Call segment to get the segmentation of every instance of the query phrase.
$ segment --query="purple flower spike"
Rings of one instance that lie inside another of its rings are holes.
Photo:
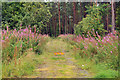
[[[30,27],[30,26],[31,25],[27,26]]]
[[[95,44],[98,45],[98,43]]]
[[[22,43],[21,46],[19,47],[22,47]]]
[[[19,25],[22,26],[22,23]]]
[[[5,42],[3,39],[2,42]]]
[[[16,31],[16,28],[13,30]]]
[[[7,33],[8,31],[8,25],[7,27]]]
[[[31,29],[30,32],[31,34]]]
[[[104,39],[106,39],[105,36]]]
[[[112,54],[112,51],[111,52]]]

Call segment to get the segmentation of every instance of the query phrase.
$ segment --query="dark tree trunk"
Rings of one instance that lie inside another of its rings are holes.
[[[49,36],[51,32],[50,31],[50,21],[49,24]]]
[[[62,19],[62,34],[64,34],[64,14],[63,12]]]
[[[56,36],[56,25],[57,27],[56,16],[55,18],[55,38]]]
[[[80,20],[78,21],[82,21],[82,6],[80,1]]]
[[[47,29],[46,27],[47,31],[47,35],[48,33],[48,28],[49,26],[47,21]]]
[[[66,29],[68,28],[66,28],[67,26],[67,18],[66,7],[66,3],[64,3],[65,13],[65,35],[67,31]]]
[[[73,6],[74,18],[74,24],[76,24],[76,11],[75,8],[76,10],[76,5],[75,4],[77,3],[73,2]]]
[[[68,19],[68,27],[67,25],[68,30],[67,33],[69,33],[70,22],[69,21],[69,16]]]
[[[59,34],[61,34],[61,30],[60,19],[60,3],[58,1],[58,10],[59,14],[58,12],[59,16]]]
[[[55,27],[54,22],[54,17],[52,17],[52,25],[51,29],[52,31],[51,32],[53,37],[54,33],[54,25]]]

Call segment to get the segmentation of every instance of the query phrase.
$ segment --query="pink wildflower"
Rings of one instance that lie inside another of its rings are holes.
[[[98,45],[98,43],[95,44]]]
[[[22,47],[22,43],[21,46],[19,47]]]
[[[19,25],[22,26],[22,23]]]
[[[97,41],[100,43],[100,40]]]
[[[105,37],[104,38],[105,40]]]
[[[87,50],[87,47],[84,48]]]
[[[8,25],[7,27],[7,33],[8,31]]]
[[[3,39],[2,42],[5,42]]]
[[[112,51],[111,52],[112,54]]]
[[[33,48],[30,48],[30,50],[33,50]]]
[[[5,38],[8,39],[8,37]]]

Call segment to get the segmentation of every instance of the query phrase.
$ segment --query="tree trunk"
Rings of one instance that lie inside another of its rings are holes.
[[[77,5],[76,10],[76,25],[79,21],[79,17],[78,12],[78,2],[75,4]]]
[[[82,21],[82,10],[81,1],[80,3],[80,20],[78,21]]]
[[[48,28],[49,26],[47,21],[47,28],[46,26],[47,32],[48,35]]]
[[[75,3],[76,2],[73,2],[73,6],[74,18],[74,24],[76,24],[76,13],[75,8],[76,10]]]
[[[51,35],[50,32],[51,34],[50,27],[50,21],[49,24],[49,35]]]
[[[58,10],[59,14],[58,12],[59,16],[59,34],[61,34],[61,30],[60,19],[60,3],[58,1]]]
[[[67,33],[69,33],[70,22],[69,21],[69,16],[68,19],[68,27],[67,25],[68,30]]]
[[[72,29],[73,25],[73,19],[70,19],[70,31],[71,35],[73,32],[73,27]]]
[[[56,21],[56,16],[55,19],[55,38],[56,36],[56,26],[57,22]]]
[[[63,12],[62,19],[62,34],[64,34],[64,14]]]
[[[67,31],[66,29],[68,28],[66,28],[67,26],[67,18],[66,7],[66,3],[64,3],[65,13],[65,35]]]
[[[115,25],[115,19],[114,15],[115,17],[114,10],[114,0],[111,1],[112,11],[112,33],[114,31]]]
[[[109,25],[108,21],[109,23],[108,18],[108,13],[106,18],[107,24],[107,30],[108,32],[109,28],[108,26]],[[108,4],[108,3],[107,2],[107,4]],[[108,7],[108,6],[107,5],[107,7]]]

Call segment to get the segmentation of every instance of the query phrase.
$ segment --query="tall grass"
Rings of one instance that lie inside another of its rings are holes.
[[[42,59],[38,58],[38,54],[39,55],[43,53],[43,49],[45,45],[49,39],[50,37],[47,35],[43,35],[36,33],[36,31],[35,29],[33,33],[30,28],[26,27],[25,29],[15,30],[17,29],[11,30],[10,31],[8,27],[7,26],[7,30],[2,30],[2,62],[3,68],[2,73],[2,77],[21,77],[27,75],[33,74],[33,71],[35,67],[36,67],[38,63],[40,64]],[[29,57],[25,57],[29,55],[30,55],[32,56]],[[31,54],[32,53],[34,54]]]
[[[48,40],[49,36],[47,35],[43,35],[35,33],[37,31],[31,32],[31,29],[26,27],[25,29],[21,29],[17,31],[16,29],[12,30],[9,30],[7,26],[7,30],[2,30],[2,59],[3,63],[8,63],[13,59],[14,59],[16,64],[16,59],[20,57],[22,55],[23,55],[26,50],[29,49],[33,51],[37,54],[41,54],[42,52],[42,50],[45,44]]]
[[[63,39],[63,40],[69,42],[72,46],[73,44],[73,48],[75,55],[73,55],[77,58],[85,58],[91,60],[91,61],[96,63],[97,64],[101,62],[104,62],[109,68],[117,70],[119,68],[118,65],[118,37],[119,33],[115,31],[113,32],[115,33],[110,33],[105,36],[101,37],[97,32],[94,32],[94,29],[91,33],[95,36],[93,37],[91,37],[91,36],[88,31],[87,37],[84,37],[84,35],[77,35],[79,36],[71,35],[60,35],[59,37]]]

